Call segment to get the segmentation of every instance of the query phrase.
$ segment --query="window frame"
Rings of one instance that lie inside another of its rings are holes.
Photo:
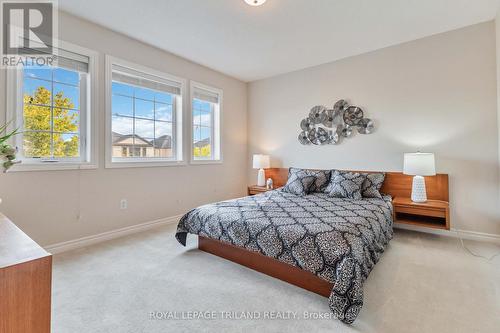
[[[43,171],[77,169],[94,169],[98,168],[98,121],[97,113],[98,94],[98,52],[61,40],[57,41],[58,48],[88,57],[88,73],[84,88],[81,84],[80,91],[79,111],[80,115],[79,131],[80,137],[80,157],[76,158],[26,158],[22,155],[19,159],[23,162],[14,166],[8,171]],[[14,69],[10,68],[6,69],[7,73],[6,106],[6,120],[11,122],[8,127],[8,130],[13,130],[22,126],[23,122],[23,80],[24,78],[22,66]],[[9,140],[9,144],[19,147],[21,154],[23,137],[20,133]]]
[[[115,157],[111,156],[113,163],[126,163],[130,162],[134,163],[141,162],[174,162],[179,160],[174,157],[178,156],[178,148],[176,145],[172,145],[172,158],[163,158],[155,157],[145,158],[143,155],[143,147],[137,147],[134,145],[132,149],[128,149],[129,153],[131,150],[135,153],[131,157],[129,154],[125,157]],[[155,122],[154,126],[156,127],[156,122],[162,123],[169,123],[172,127],[172,139],[177,136],[178,131],[177,126],[178,110],[177,99],[174,99],[171,105],[172,109],[172,119],[169,121],[152,119],[135,116],[131,116],[119,115],[119,117],[132,119],[133,122],[137,119],[151,121]],[[137,100],[151,102],[155,103],[164,104],[166,103],[151,101],[140,97],[121,95],[123,94],[113,94],[112,87],[112,81],[111,84],[111,111],[112,111],[113,96],[118,96],[127,98],[131,98],[134,104]],[[111,134],[112,136],[112,127],[113,115],[111,112]],[[134,156],[136,151],[140,153],[136,156]],[[110,149],[113,150],[113,145]],[[153,140],[157,138],[154,136]]]
[[[189,104],[190,108],[189,117],[189,128],[190,164],[196,165],[211,164],[223,164],[222,122],[223,100],[223,91],[222,89],[211,86],[196,81],[190,80],[190,99]],[[210,103],[212,116],[211,123],[212,146],[211,150],[212,154],[212,158],[203,158],[195,159],[194,155],[193,124],[193,106],[194,92],[196,88],[198,88],[218,95],[219,102],[218,105],[218,110],[215,110],[213,103]],[[217,150],[218,152],[218,158],[214,155]],[[219,143],[217,148],[214,143]]]
[[[185,104],[185,92],[186,80],[182,78],[118,58],[110,55],[106,55],[105,64],[105,111],[106,115],[105,142],[105,168],[153,167],[172,166],[181,166],[186,165],[183,146],[184,144],[184,123],[183,119],[184,115],[183,109]],[[180,84],[180,95],[172,105],[172,150],[175,158],[164,158],[152,157],[154,158],[132,157],[113,157],[112,132],[112,83],[113,65],[128,68],[134,71],[138,72],[175,82]]]

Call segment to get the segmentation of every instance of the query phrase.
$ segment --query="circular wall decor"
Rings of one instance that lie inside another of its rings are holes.
[[[308,132],[308,138],[311,143],[317,145],[321,144],[320,143],[316,135],[316,129],[312,129],[312,130]]]
[[[334,109],[336,111],[344,111],[348,108],[349,104],[346,100],[342,99],[338,101],[334,104],[333,110]]]
[[[308,145],[312,143],[311,142],[308,137],[308,133],[307,131],[303,131],[299,134],[298,138],[300,143],[304,145]]]
[[[325,127],[333,127],[334,122],[335,118],[335,111],[331,109],[326,111],[326,115],[325,118],[322,123]]]
[[[362,118],[358,123],[358,132],[361,134],[370,134],[372,133],[374,129],[374,125],[372,120],[367,118]]]
[[[331,144],[337,144],[339,141],[339,135],[337,130],[333,131],[331,130],[329,131],[328,142]]]
[[[326,110],[327,110],[325,106],[314,106],[311,110],[310,109],[309,118],[312,124],[319,124],[323,122],[326,116]]]
[[[306,118],[302,120],[300,126],[303,131],[308,131],[312,129],[313,129],[313,125],[310,120],[309,118]]]
[[[323,145],[328,143],[328,140],[329,136],[327,130],[321,127],[318,127],[316,131],[316,136],[319,141],[320,144]]]
[[[349,106],[345,111],[343,116],[344,120],[344,121],[347,125],[354,126],[363,118],[363,110],[360,108],[356,106]]]
[[[352,134],[352,127],[348,125],[347,125],[343,127],[341,131],[341,135],[346,138],[350,137]]]
[[[302,119],[300,124],[301,132],[298,137],[299,142],[304,145],[314,144],[317,145],[336,144],[340,143],[343,139],[352,137],[355,127],[360,134],[371,134],[374,129],[374,124],[372,120],[368,118],[364,118],[364,111],[359,107],[354,105],[350,105],[347,100],[341,99],[334,104],[333,109],[327,109],[327,107],[320,105],[315,106],[311,109],[307,118]]]

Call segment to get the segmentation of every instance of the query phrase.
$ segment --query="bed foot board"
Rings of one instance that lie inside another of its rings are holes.
[[[328,298],[334,285],[322,279],[309,272],[268,257],[256,252],[250,251],[230,244],[200,236],[198,236],[199,242],[198,249],[234,262],[265,274],[318,294]]]

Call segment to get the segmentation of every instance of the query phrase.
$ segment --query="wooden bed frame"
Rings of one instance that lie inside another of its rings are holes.
[[[399,172],[371,171],[354,171],[352,172],[373,173],[382,172],[386,174],[385,180],[380,192],[393,196],[393,198],[398,197],[411,197],[412,181],[413,177]],[[448,176],[447,174],[439,174],[432,176],[424,177],[425,179],[427,194],[428,199],[435,200],[449,201]],[[288,177],[288,169],[284,168],[271,168],[265,170],[266,178],[271,178],[276,188],[280,187],[285,185]]]
[[[309,272],[288,264],[279,261],[275,259],[247,249],[235,246],[231,244],[199,236],[199,249],[234,262],[273,277],[310,291],[325,297],[329,297],[333,284],[316,276]],[[410,197],[412,184],[412,176],[405,175],[399,172],[386,172],[386,177],[381,192],[389,194],[393,197]],[[448,178],[448,174],[438,174],[435,176],[425,177],[428,198],[434,200],[449,201]],[[276,189],[286,184],[288,173],[288,169],[284,168],[271,168],[265,170],[266,178],[272,178]],[[359,172],[373,173],[376,171],[360,171]]]
[[[315,275],[309,272],[288,264],[279,261],[273,258],[227,243],[199,236],[198,238],[199,244],[198,246],[200,250],[207,252],[247,267],[273,277],[326,297],[330,295],[333,285],[327,281],[319,278]]]

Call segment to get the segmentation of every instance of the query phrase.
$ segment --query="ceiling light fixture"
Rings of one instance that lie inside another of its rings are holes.
[[[244,0],[248,5],[253,6],[259,6],[265,3],[268,0]]]

